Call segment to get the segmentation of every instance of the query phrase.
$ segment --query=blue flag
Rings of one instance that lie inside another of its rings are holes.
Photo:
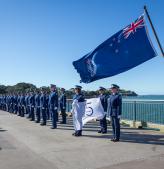
[[[101,44],[94,50],[78,60],[73,62],[73,65],[77,71],[80,75],[81,79],[81,82],[87,83],[100,79],[112,76],[126,71],[150,59],[151,59],[157,55],[155,50],[153,47],[148,35],[147,29],[145,24],[144,15],[141,15],[137,20],[118,32]]]

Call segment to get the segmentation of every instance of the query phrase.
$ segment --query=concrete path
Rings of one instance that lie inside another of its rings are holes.
[[[164,163],[164,133],[160,133],[156,131],[148,130],[139,130],[123,127],[121,138],[121,142],[117,143],[110,142],[111,134],[111,128],[109,127],[108,135],[97,134],[98,126],[97,122],[90,123],[86,126],[83,133],[83,137],[76,138],[71,135],[73,131],[71,118],[67,125],[58,125],[58,129],[54,130],[50,130],[50,123],[46,126],[43,127],[38,124],[29,121],[28,119],[19,117],[0,110],[0,169],[133,169],[163,169]]]

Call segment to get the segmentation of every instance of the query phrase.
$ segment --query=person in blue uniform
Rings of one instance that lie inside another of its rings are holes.
[[[7,105],[7,111],[10,112],[10,95],[7,95],[6,101]]]
[[[46,111],[46,97],[44,88],[41,88],[40,102],[40,111],[42,115],[42,121],[40,125],[44,126],[44,124],[45,126],[47,122]]]
[[[104,118],[100,120],[100,131],[99,129],[98,133],[102,133],[103,134],[107,133],[107,123],[106,119],[107,105],[107,95],[105,93],[106,89],[103,87],[99,87],[99,96],[98,96],[100,99],[102,106],[104,110],[105,114]]]
[[[10,112],[10,95],[7,95],[6,98],[7,111],[8,112]]]
[[[18,96],[15,92],[14,97],[14,114],[17,114],[18,112]]]
[[[10,99],[10,113],[14,113],[14,94],[11,94]]]
[[[35,105],[36,119],[36,123],[40,123],[40,93],[41,92],[37,91],[35,93]]]
[[[77,137],[82,136],[82,118],[85,112],[85,100],[84,96],[81,91],[82,87],[78,85],[76,85],[74,91],[75,89],[75,95],[73,97],[72,109],[71,111],[73,115],[73,120],[74,128],[75,132],[72,135]]]
[[[0,110],[3,110],[3,95],[1,93],[0,100]]]
[[[0,110],[3,110],[3,95],[1,93],[0,98]]]
[[[2,108],[3,106],[3,95],[1,93],[0,98],[0,109],[3,110]]]
[[[29,103],[30,109],[30,114],[29,115],[30,121],[35,121],[34,106],[35,108],[35,96],[33,92],[34,91],[30,91]]]
[[[2,110],[2,95],[0,95],[0,110]]]
[[[28,101],[29,97],[29,93],[27,92],[26,91],[25,100],[25,113],[27,116],[28,118],[29,114],[29,110],[28,105],[29,99]]]
[[[4,96],[5,95],[1,94],[0,105],[0,109],[3,110],[3,106],[4,102],[3,104],[4,100]]]
[[[62,121],[61,124],[66,124],[66,98],[65,89],[63,88],[61,88],[61,95],[59,99],[59,103],[62,117]]]
[[[50,87],[51,92],[49,96],[49,100],[48,104],[49,108],[49,111],[51,115],[52,121],[52,125],[51,129],[56,129],[57,127],[57,118],[58,114],[57,116],[58,110],[58,95],[56,85],[51,84]]]
[[[51,115],[50,114],[48,103],[49,103],[49,94],[46,90],[45,92],[46,102],[45,110],[46,114],[46,120],[50,120]],[[52,119],[52,118],[51,117],[51,119]]]
[[[20,112],[20,116],[23,117],[24,117],[25,111],[25,96],[23,92],[20,97],[20,110],[21,108]]]
[[[6,94],[3,95],[2,104],[2,110],[7,111],[7,98]]]
[[[110,116],[112,124],[113,134],[113,139],[112,137],[111,141],[116,142],[118,142],[120,139],[120,121],[122,110],[122,97],[119,93],[119,86],[115,84],[112,84],[111,87],[111,94],[108,100],[108,106],[107,111]]]
[[[7,111],[7,95],[5,93],[3,101],[3,110],[6,111]]]
[[[2,107],[0,107],[2,111],[3,109],[3,93],[1,96],[1,104],[0,102],[1,106]]]
[[[17,100],[18,104],[18,114],[16,115],[21,116],[21,93],[19,93],[18,96]]]
[[[30,96],[30,91],[28,91],[27,96],[26,103],[27,109],[26,109],[28,116],[27,114],[27,118],[31,118],[31,114],[30,111],[31,113],[30,108],[30,100],[31,94]]]

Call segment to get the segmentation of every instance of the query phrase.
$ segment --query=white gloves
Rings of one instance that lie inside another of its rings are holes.
[[[72,103],[72,107],[71,111],[72,115],[74,113],[74,109],[76,105],[78,102],[78,100],[74,100]]]
[[[78,100],[74,100],[72,104],[72,106],[73,108],[75,104],[76,105],[78,102]]]
[[[118,115],[118,119],[122,118],[121,117],[121,115]]]

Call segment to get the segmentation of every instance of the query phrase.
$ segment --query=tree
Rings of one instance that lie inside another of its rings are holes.
[[[13,92],[26,92],[31,89],[34,90],[38,88],[34,85],[29,83],[25,83],[23,82],[21,83],[17,83],[17,84],[13,86]]]
[[[2,85],[0,85],[0,94],[4,94],[7,93],[6,88],[6,86]]]
[[[17,85],[11,86],[0,85],[0,94],[10,93],[14,93],[23,92],[23,93],[27,92],[32,89],[33,90],[41,90],[34,85],[30,83],[26,83],[23,82],[19,83],[15,84]],[[97,97],[99,94],[98,90],[96,91],[86,91],[84,90],[82,91],[86,98],[90,98]],[[124,96],[137,96],[137,94],[133,91],[122,89],[120,89],[120,93]],[[74,89],[68,89],[70,90],[66,90],[66,95],[68,99],[72,99],[72,97],[74,94]],[[44,90],[48,93],[50,92],[50,88],[47,86],[43,86]],[[57,87],[57,90],[60,96],[61,93],[61,88]],[[108,90],[105,91],[106,94],[110,94],[110,91]]]

